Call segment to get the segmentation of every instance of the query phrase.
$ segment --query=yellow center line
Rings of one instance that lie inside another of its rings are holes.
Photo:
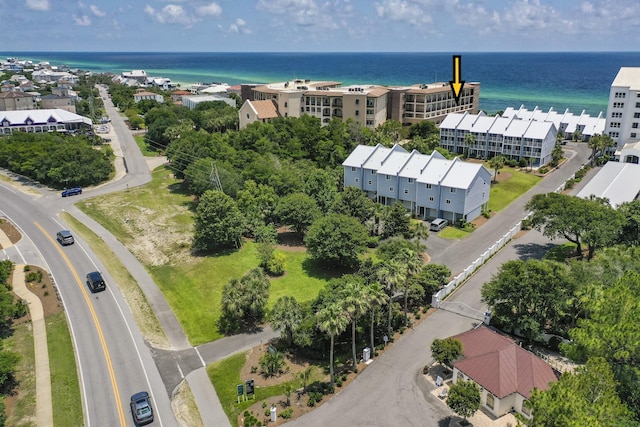
[[[80,288],[89,309],[98,333],[99,338],[101,343],[113,389],[115,399],[121,426],[126,426],[125,416],[120,397],[119,390],[108,349],[106,343],[102,329],[100,325],[92,303],[83,282],[77,272],[72,265],[69,259],[62,249],[56,244],[54,240],[43,228],[39,223],[35,222],[34,223],[40,230],[51,242],[61,255],[65,261],[73,275],[77,284]]]

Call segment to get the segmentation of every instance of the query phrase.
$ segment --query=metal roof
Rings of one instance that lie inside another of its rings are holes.
[[[629,163],[607,162],[602,168],[582,189],[577,196],[583,198],[588,198],[592,195],[609,199],[610,204],[614,208],[625,202],[630,202],[637,198],[640,191],[640,165]]]

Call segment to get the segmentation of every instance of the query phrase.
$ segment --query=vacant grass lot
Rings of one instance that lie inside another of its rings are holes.
[[[158,152],[149,147],[145,141],[145,136],[144,134],[142,135],[134,135],[134,140],[135,140],[143,155],[143,156],[147,156],[151,157],[155,156],[159,153]]]
[[[500,170],[501,175],[507,173],[513,175],[508,179],[495,183],[492,182],[491,186],[489,204],[489,209],[495,212],[499,212],[538,183],[542,178],[526,172],[507,167]]]
[[[36,408],[35,402],[36,394],[35,374],[34,367],[35,361],[33,335],[30,323],[25,323],[14,326],[13,333],[2,342],[4,350],[12,351],[20,355],[20,359],[16,367],[15,375],[15,379],[19,386],[19,394],[10,398],[15,399],[13,406],[13,412],[7,415],[6,425],[23,427],[30,426],[35,426]],[[52,390],[56,384],[52,383]],[[73,374],[76,374],[75,369]]]
[[[78,207],[99,222],[128,247],[145,266],[164,295],[183,328],[191,344],[197,345],[220,338],[216,325],[220,312],[220,305],[223,286],[233,278],[240,278],[249,270],[259,265],[255,245],[246,241],[241,249],[208,256],[194,256],[190,251],[193,223],[193,199],[183,191],[180,182],[174,178],[170,171],[162,167],[153,172],[151,182],[144,187],[92,198],[79,203]],[[285,276],[273,279],[268,305],[272,306],[276,299],[283,295],[292,295],[301,303],[311,301],[324,286],[331,274],[316,267],[303,252],[284,251],[287,257],[285,264]]]

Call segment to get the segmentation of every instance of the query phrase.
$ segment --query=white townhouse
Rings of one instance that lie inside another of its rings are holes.
[[[508,107],[502,115],[502,117],[541,122],[553,122],[558,132],[563,134],[565,140],[570,139],[577,133],[582,141],[588,141],[592,136],[603,133],[605,129],[606,121],[601,111],[597,117],[592,117],[583,110],[580,115],[575,115],[567,109],[562,113],[557,112],[552,108],[545,112],[536,107],[531,111],[527,109],[523,105],[518,109]]]
[[[509,159],[533,159],[533,165],[542,166],[551,160],[552,151],[556,143],[557,128],[553,122],[546,122],[530,120],[523,120],[515,116],[509,117],[494,116],[490,117],[483,113],[476,114],[464,113],[449,113],[440,125],[440,146],[455,154],[466,154],[470,157],[489,159],[497,155],[503,155]],[[468,134],[473,136],[474,143],[468,143],[465,139]]]
[[[457,158],[449,161],[436,151],[429,155],[421,154],[415,150],[409,153],[398,144],[389,149],[379,144],[375,146],[358,145],[343,163],[345,188],[351,186],[361,189],[371,198],[382,204],[389,205],[400,202],[412,213],[423,219],[444,218],[452,222],[462,218],[470,222],[478,216],[488,204],[491,174],[482,164],[464,162]]]
[[[605,133],[611,137],[617,144],[615,151],[616,159],[620,159],[620,151],[626,144],[640,141],[640,67],[621,67],[611,86],[607,111],[606,127]]]
[[[141,101],[144,100],[153,100],[159,103],[164,103],[164,98],[162,95],[155,93],[142,90],[139,90],[138,92],[134,94],[134,101],[136,104]]]

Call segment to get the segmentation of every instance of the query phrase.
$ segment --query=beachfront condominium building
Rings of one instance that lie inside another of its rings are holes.
[[[466,111],[477,112],[479,99],[479,83],[467,83],[464,88],[458,105],[449,85],[444,83],[439,83],[401,87],[391,87],[367,84],[342,86],[340,82],[328,81],[297,80],[261,85],[242,85],[241,92],[243,102],[251,101],[274,100],[280,117],[299,117],[305,114],[317,117],[324,126],[334,118],[342,120],[351,120],[372,129],[390,119],[396,120],[407,126],[427,119],[437,124],[449,113]]]
[[[440,125],[440,146],[455,154],[462,154],[469,157],[489,159],[498,155],[502,155],[509,159],[519,160],[523,158],[535,166],[541,166],[549,162],[552,156],[552,151],[556,143],[557,129],[554,123],[550,121],[522,120],[515,115],[510,117],[494,116],[488,116],[483,113],[472,114],[466,113],[449,114]]]
[[[343,163],[345,188],[351,186],[361,189],[371,198],[382,204],[389,205],[400,202],[412,213],[423,219],[443,218],[453,222],[462,219],[470,221],[479,216],[488,205],[491,174],[482,164],[465,162],[457,158],[449,160],[436,151],[429,155],[422,154],[417,151],[408,152],[398,144],[389,149],[379,144],[375,146],[358,145]]]
[[[605,133],[611,137],[616,143],[616,147],[614,147],[616,158],[619,158],[621,149],[628,143],[633,143],[640,140],[640,67],[621,67],[611,86],[607,112],[606,126]]]

